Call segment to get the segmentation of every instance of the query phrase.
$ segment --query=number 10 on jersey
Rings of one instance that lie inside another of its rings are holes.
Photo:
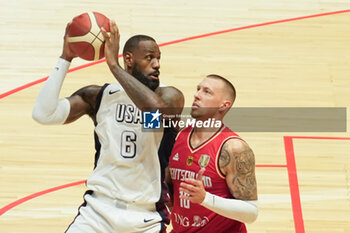
[[[180,207],[189,209],[190,207],[190,201],[185,199],[180,198]],[[182,191],[180,191],[180,196],[189,196],[189,194],[185,193]]]

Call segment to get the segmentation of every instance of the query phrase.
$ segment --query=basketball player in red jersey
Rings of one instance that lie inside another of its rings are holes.
[[[170,158],[169,169],[173,187],[173,207],[171,215],[171,219],[174,233],[184,232],[189,233],[195,232],[212,233],[247,233],[245,223],[254,222],[258,215],[257,196],[257,188],[255,174],[255,161],[253,152],[246,142],[221,122],[233,103],[236,95],[234,86],[223,77],[216,75],[209,75],[198,85],[191,111],[191,115],[195,120],[204,122],[211,119],[220,124],[210,124],[211,128],[198,127],[200,123],[188,127],[179,132]]]

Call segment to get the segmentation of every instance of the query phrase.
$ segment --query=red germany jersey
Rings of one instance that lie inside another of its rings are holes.
[[[169,163],[169,167],[174,188],[174,200],[171,218],[173,228],[172,233],[178,233],[183,232],[190,233],[194,232],[209,233],[247,233],[246,226],[242,223],[222,216],[198,204],[192,203],[188,200],[180,199],[179,187],[181,182],[188,178],[197,178],[199,170],[205,166],[205,171],[203,175],[203,183],[206,191],[218,196],[226,198],[233,198],[227,186],[225,178],[219,169],[219,157],[222,147],[226,141],[232,138],[238,138],[240,137],[227,127],[223,125],[212,137],[194,149],[189,142],[192,134],[192,127],[188,127],[179,132],[178,136],[173,148]]]

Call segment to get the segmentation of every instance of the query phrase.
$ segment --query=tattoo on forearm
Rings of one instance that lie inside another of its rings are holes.
[[[236,198],[246,200],[253,200],[257,198],[256,193],[256,189],[255,166],[255,161],[253,151],[249,148],[241,153],[235,153],[233,154],[236,173],[232,180],[232,186],[230,189],[232,195]]]

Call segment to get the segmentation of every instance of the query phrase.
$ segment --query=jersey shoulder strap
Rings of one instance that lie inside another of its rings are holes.
[[[96,115],[100,107],[101,102],[104,91],[108,85],[111,85],[107,83],[103,85],[96,98],[95,112],[94,114]]]

